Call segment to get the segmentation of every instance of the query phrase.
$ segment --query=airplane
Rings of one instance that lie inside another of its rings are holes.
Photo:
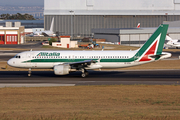
[[[140,23],[138,23],[137,28],[140,28]]]
[[[42,69],[48,68],[54,69],[54,74],[57,75],[66,75],[70,73],[71,72],[80,71],[82,72],[81,76],[85,78],[88,74],[88,70],[93,69],[112,68],[116,68],[129,67],[143,64],[171,57],[171,53],[163,52],[162,51],[166,35],[168,29],[168,25],[164,24],[161,24],[148,40],[142,47],[137,50],[131,51],[104,51],[106,50],[98,51],[27,51],[19,53],[9,60],[7,62],[9,66],[21,68],[29,68],[28,76],[31,76],[31,69],[39,68]]]
[[[41,31],[37,31],[33,32],[33,36],[56,36],[53,31],[54,23],[54,18],[53,16],[50,28],[50,30]]]
[[[167,42],[165,42],[165,48],[168,49],[168,46],[175,47],[177,50],[180,46],[180,42],[178,42],[178,39],[173,39],[167,35],[166,34],[166,38]]]

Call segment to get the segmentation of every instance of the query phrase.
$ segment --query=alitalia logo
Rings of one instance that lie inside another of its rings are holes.
[[[60,56],[60,53],[55,52],[51,53],[45,52],[41,52],[36,56]]]

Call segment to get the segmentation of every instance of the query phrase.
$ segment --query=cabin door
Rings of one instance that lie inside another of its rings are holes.
[[[26,56],[26,60],[27,62],[26,63],[27,67],[36,68],[37,67],[37,63],[35,63],[34,58],[33,60],[34,54],[32,53],[27,53]]]

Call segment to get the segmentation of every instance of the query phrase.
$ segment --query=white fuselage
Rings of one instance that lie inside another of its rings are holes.
[[[134,60],[134,57],[133,57],[136,53],[138,51],[28,51],[17,54],[14,58],[13,58],[8,61],[8,63],[10,66],[23,68],[52,68],[56,65],[68,63],[68,64],[71,63],[83,61],[88,60],[93,60],[97,62],[95,63],[93,63],[85,69],[109,68],[114,68],[127,67],[142,64],[150,62],[155,61],[155,59],[151,59],[150,61],[143,61],[139,62],[138,60]],[[165,58],[169,57],[172,55],[169,53],[163,53],[166,54],[162,57]]]
[[[54,31],[50,31],[49,30],[45,31],[37,31],[33,33],[35,37],[36,36],[43,36],[41,35],[45,34],[49,36],[54,36],[56,35],[52,32]]]

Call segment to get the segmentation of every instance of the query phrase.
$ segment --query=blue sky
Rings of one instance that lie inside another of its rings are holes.
[[[0,5],[6,5],[10,6],[8,5],[12,6],[16,5],[15,6],[21,5],[20,6],[24,5],[22,6],[33,6],[31,5],[36,6],[36,5],[39,6],[44,6],[44,0],[0,0]]]

